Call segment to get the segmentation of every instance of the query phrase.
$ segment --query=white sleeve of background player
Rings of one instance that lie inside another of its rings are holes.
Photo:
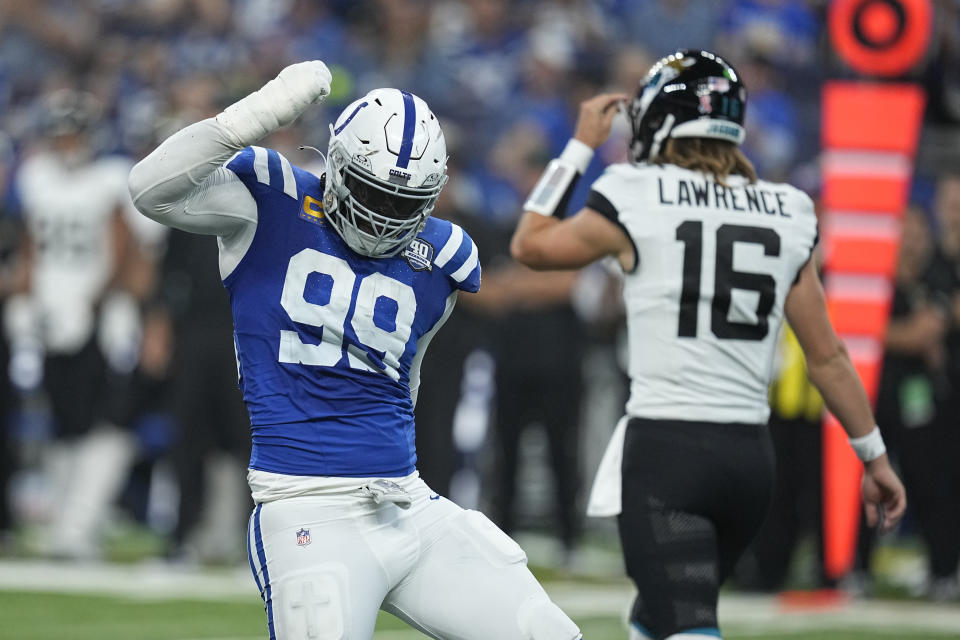
[[[796,197],[799,204],[798,211],[795,215],[798,231],[795,235],[799,243],[800,261],[794,282],[798,281],[800,272],[813,255],[819,240],[819,232],[815,206],[809,195],[799,189],[795,189]]]
[[[634,258],[634,267],[632,271],[636,271],[640,264],[640,257],[634,237],[627,225],[621,218],[621,211],[619,202],[615,195],[619,193],[631,193],[631,185],[637,181],[636,175],[632,175],[629,182],[624,179],[622,165],[609,165],[604,172],[591,186],[586,202],[585,207],[597,212],[619,227],[630,241],[633,248]],[[619,267],[619,260],[613,263]]]
[[[818,222],[815,205],[809,195],[802,191],[797,190],[800,194],[804,212],[806,213],[806,217],[811,247],[811,253],[819,241],[819,233]]]
[[[165,240],[168,231],[167,227],[139,213],[134,204],[130,195],[128,184],[129,175],[134,163],[127,157],[118,155],[101,160],[103,172],[101,176],[105,187],[109,187],[111,194],[120,210],[123,219],[139,246],[151,249],[155,249],[161,246]]]
[[[14,185],[21,204],[23,220],[29,224],[31,218],[35,213],[36,207],[33,201],[35,191],[38,185],[42,188],[44,182],[41,175],[42,171],[38,171],[36,155],[28,155],[16,171],[13,177]]]

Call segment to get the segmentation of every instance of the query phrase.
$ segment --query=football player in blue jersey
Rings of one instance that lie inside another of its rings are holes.
[[[220,273],[231,300],[241,390],[250,413],[253,443],[248,478],[255,504],[248,531],[249,562],[264,602],[271,639],[371,639],[379,609],[389,611],[434,638],[545,640],[580,639],[578,627],[553,604],[527,568],[521,548],[480,513],[462,509],[435,493],[417,476],[413,417],[421,362],[429,341],[452,311],[459,291],[476,292],[481,284],[477,247],[458,225],[430,216],[446,177],[446,149],[440,125],[423,100],[400,89],[376,89],[347,107],[332,126],[325,175],[317,176],[294,166],[276,151],[250,145],[288,123],[329,93],[331,76],[323,62],[311,61],[290,65],[265,86],[211,118],[189,126],[169,138],[130,172],[130,191],[140,212],[171,227],[218,236]]]

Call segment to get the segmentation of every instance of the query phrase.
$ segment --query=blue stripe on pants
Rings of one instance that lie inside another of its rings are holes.
[[[263,543],[260,522],[260,518],[263,504],[258,504],[254,512],[254,533],[257,556],[259,561],[263,578],[264,593],[263,597],[268,620],[269,640],[276,640],[274,625],[274,619],[272,607],[272,594],[269,576]]]
[[[263,586],[260,579],[258,570],[254,563],[254,557],[251,542],[251,535],[253,527],[253,514],[251,514],[251,518],[249,520],[247,532],[247,552],[249,564],[257,587],[262,600],[265,596]]]

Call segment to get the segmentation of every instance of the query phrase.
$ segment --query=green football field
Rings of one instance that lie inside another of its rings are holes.
[[[79,564],[23,559],[0,560],[0,640],[265,640],[267,619],[246,567],[214,568],[172,566],[161,562]],[[797,640],[865,640],[885,637],[894,640],[931,640],[960,639],[960,608],[956,603],[934,604],[908,599],[852,599],[835,593],[812,598],[809,592],[800,592],[791,598],[723,592],[718,613],[726,640],[783,638]],[[544,573],[540,576],[553,600],[581,626],[586,640],[627,640],[624,618],[632,599],[632,589],[625,578],[575,578]],[[380,614],[375,640],[417,640],[425,637],[390,615]]]
[[[0,638],[8,640],[262,640],[266,637],[263,611],[256,600],[221,601],[150,599],[36,592],[0,591]],[[812,613],[800,628],[770,620],[764,622],[730,625],[726,632],[728,640],[742,639],[763,640],[781,638],[797,640],[864,640],[881,637],[903,640],[941,640],[960,637],[960,631],[911,631],[903,624],[874,629],[866,620],[867,630],[852,630],[853,620],[832,626],[828,620],[821,626],[816,624],[816,615]],[[616,616],[585,616],[576,616],[587,640],[626,639],[623,623]],[[420,633],[411,630],[392,616],[381,614],[375,638],[379,640],[400,640],[424,638]]]

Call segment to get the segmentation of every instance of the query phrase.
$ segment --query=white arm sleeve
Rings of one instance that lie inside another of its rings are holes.
[[[220,236],[220,277],[226,277],[238,264],[253,240],[257,221],[257,204],[246,187],[234,173],[223,166],[239,149],[228,131],[214,119],[210,118],[189,126],[173,135],[134,167],[129,178],[130,193],[137,209],[146,216],[168,226],[190,232]]]
[[[130,193],[137,209],[146,216],[169,226],[192,232],[219,235],[230,235],[242,226],[256,223],[256,203],[237,176],[222,166],[241,148],[232,143],[230,134],[215,119],[211,118],[189,126],[171,136],[132,169],[129,180]]]
[[[133,168],[130,174],[129,187],[134,204],[141,213],[168,226],[192,232],[219,235],[221,276],[226,277],[236,266],[252,242],[257,225],[257,204],[237,176],[223,166],[235,153],[276,129],[289,124],[304,110],[328,94],[330,87],[330,73],[321,61],[307,61],[288,66],[275,78],[258,90],[230,106],[217,116],[191,125],[173,135]]]

